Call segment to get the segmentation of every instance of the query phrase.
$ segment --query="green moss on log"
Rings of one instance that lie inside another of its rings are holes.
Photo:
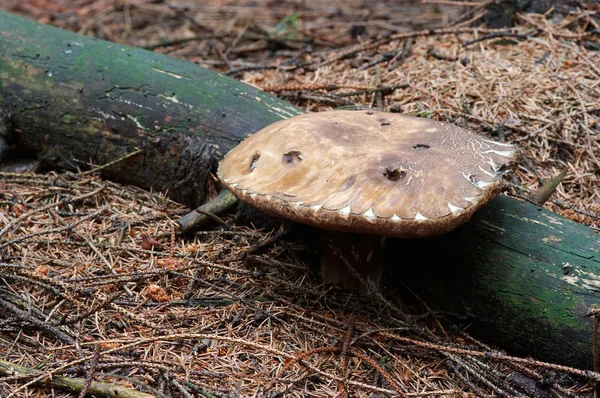
[[[415,240],[395,240],[389,244],[390,258],[388,266],[390,285],[399,280],[411,287],[432,309],[468,315],[469,330],[483,340],[520,354],[578,367],[592,369],[592,340],[593,320],[585,316],[600,298],[600,235],[591,229],[525,202],[502,196],[479,211],[468,224],[449,234],[429,239]]]
[[[105,174],[108,178],[156,190],[169,191],[172,197],[185,203],[196,205],[203,203],[211,189],[209,174],[216,161],[250,134],[273,122],[302,113],[300,109],[246,84],[190,63],[145,50],[120,45],[58,29],[0,11],[0,109],[9,114],[14,133],[9,140],[34,153],[50,165],[74,169],[91,160],[94,164],[105,164],[139,148],[150,148],[139,156],[128,159],[126,163],[106,169]],[[184,135],[188,140],[174,139],[175,135]],[[197,152],[185,151],[190,144]]]

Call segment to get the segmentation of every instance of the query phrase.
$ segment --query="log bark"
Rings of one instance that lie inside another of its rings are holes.
[[[541,208],[504,196],[500,196],[475,214],[469,223],[449,234],[433,238],[388,241],[388,248],[385,280],[388,285],[398,287],[402,283],[409,287],[433,310],[466,316],[469,324],[468,332],[483,340],[518,354],[586,369],[593,369],[592,340],[593,320],[585,315],[600,301],[600,233]],[[412,295],[406,292],[402,296],[407,298]]]
[[[60,30],[0,12],[0,115],[5,114],[6,124],[0,134],[10,146],[31,152],[52,165],[73,168],[80,166],[74,159],[102,165],[142,147],[144,151],[103,171],[106,178],[157,190],[168,190],[172,198],[194,206],[202,203],[211,189],[209,175],[218,159],[247,135],[275,121],[301,113],[299,109],[258,90],[195,65],[143,50],[118,45]],[[588,368],[592,366],[592,320],[584,316],[600,295],[600,238],[593,230],[524,202],[501,196],[475,215],[471,222],[453,233],[431,239],[411,240],[392,240],[388,244],[386,285],[394,287],[402,281],[435,310],[469,315],[472,325],[469,330],[479,338],[499,345],[507,350],[569,365]]]
[[[0,133],[8,145],[33,154],[47,166],[73,170],[85,166],[86,162],[105,164],[139,148],[145,148],[143,152],[102,171],[106,178],[168,193],[175,200],[194,206],[202,204],[214,189],[209,175],[221,157],[248,135],[273,122],[302,113],[299,109],[262,91],[230,78],[190,63],[141,49],[123,46],[55,28],[0,11],[0,113],[8,125]]]
[[[101,398],[155,398],[157,395],[141,392],[114,384],[92,381],[88,387],[86,379],[78,378],[73,378],[54,375],[33,384],[36,386],[50,387],[74,393],[80,393],[85,387],[86,391],[86,396]],[[6,377],[23,376],[28,376],[32,378],[39,376],[42,372],[0,359],[0,376]]]

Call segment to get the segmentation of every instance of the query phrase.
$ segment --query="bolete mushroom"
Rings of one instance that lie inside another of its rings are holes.
[[[219,165],[218,176],[228,189],[241,200],[269,214],[328,229],[396,237],[424,237],[443,234],[467,222],[475,211],[499,193],[502,186],[502,175],[515,156],[515,146],[488,139],[452,124],[399,114],[364,111],[333,111],[307,114],[277,122],[252,135],[228,153]]]

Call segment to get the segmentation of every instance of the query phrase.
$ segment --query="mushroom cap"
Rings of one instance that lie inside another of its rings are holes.
[[[513,145],[492,141],[452,124],[399,114],[370,111],[330,111],[302,115],[274,123],[247,138],[227,154],[219,165],[218,176],[231,192],[243,201],[269,214],[328,229],[402,237],[421,237],[443,234],[467,222],[475,211],[500,192],[505,166],[514,159],[516,151]]]

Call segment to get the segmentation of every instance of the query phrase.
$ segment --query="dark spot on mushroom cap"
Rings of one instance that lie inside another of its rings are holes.
[[[286,164],[293,164],[294,162],[303,160],[302,152],[296,149],[292,149],[283,154],[282,159],[283,163]]]
[[[402,170],[399,168],[392,169],[388,168],[387,167],[384,173],[384,176],[391,181],[396,182],[397,182],[404,179],[407,175],[406,171]]]
[[[429,149],[430,147],[429,145],[425,144],[417,144],[413,146],[413,149]]]
[[[252,160],[250,166],[250,172],[253,172],[256,167],[258,161],[260,157],[260,152],[256,151],[252,158]]]

